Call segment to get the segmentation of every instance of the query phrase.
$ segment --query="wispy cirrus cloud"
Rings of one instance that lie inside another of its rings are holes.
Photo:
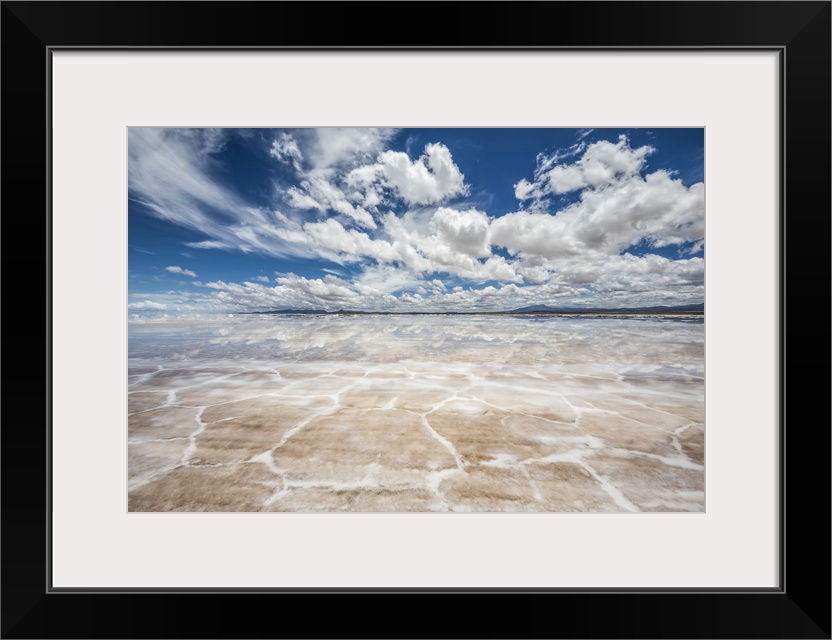
[[[182,268],[178,266],[168,266],[165,270],[171,273],[183,275],[194,278],[198,277],[196,273],[190,270]]]

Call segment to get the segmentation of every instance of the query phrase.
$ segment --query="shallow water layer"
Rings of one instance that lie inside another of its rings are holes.
[[[569,512],[704,511],[704,326],[701,318],[663,317],[481,316],[239,316],[211,322],[130,324],[129,335],[128,408],[128,502],[130,511]]]

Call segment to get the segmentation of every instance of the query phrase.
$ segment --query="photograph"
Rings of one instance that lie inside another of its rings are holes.
[[[593,127],[578,128],[282,128],[128,127],[127,486],[128,512],[576,513],[705,512],[705,127]]]

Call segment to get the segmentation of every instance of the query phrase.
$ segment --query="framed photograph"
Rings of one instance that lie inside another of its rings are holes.
[[[8,340],[3,465],[3,637],[246,637],[276,632],[261,616],[305,594],[354,611],[356,596],[393,595],[393,611],[403,614],[427,595],[446,595],[470,617],[497,595],[510,615],[473,623],[474,635],[604,637],[829,637],[829,433],[825,412],[797,416],[817,404],[803,355],[819,351],[813,313],[795,314],[798,280],[828,296],[830,181],[830,3],[550,3],[531,5],[546,21],[499,2],[479,6],[480,36],[415,9],[397,44],[359,28],[375,6],[278,3],[9,3],[3,3],[4,175],[7,323],[31,337],[22,356]],[[291,635],[372,635],[333,616],[332,626],[292,627]],[[527,616],[530,603],[565,612],[554,630]],[[409,622],[407,635],[434,635],[436,626],[426,617]],[[181,622],[175,630],[144,614],[149,605]],[[319,27],[321,10],[340,28],[336,36]],[[18,247],[29,237],[45,240],[43,253]],[[211,606],[211,617],[180,613]]]
[[[670,128],[213,128],[131,127],[128,132],[129,183],[128,226],[128,512],[430,513],[701,513],[705,512],[704,337],[704,127]]]

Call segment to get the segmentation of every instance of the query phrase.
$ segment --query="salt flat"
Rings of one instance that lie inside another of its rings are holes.
[[[653,317],[341,315],[337,316],[238,316],[211,321],[130,323],[127,413],[129,511],[570,512],[704,511],[704,327],[701,317]]]

